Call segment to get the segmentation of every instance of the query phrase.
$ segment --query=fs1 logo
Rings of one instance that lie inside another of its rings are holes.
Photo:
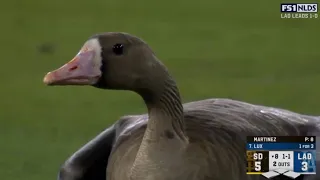
[[[292,13],[290,12],[301,13],[317,13],[318,9],[317,6],[319,5],[316,3],[310,3],[308,4],[281,4],[281,12]]]

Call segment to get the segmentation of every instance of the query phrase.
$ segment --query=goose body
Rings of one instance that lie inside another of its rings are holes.
[[[261,180],[266,178],[259,176],[249,176],[245,174],[245,165],[246,155],[245,150],[246,136],[292,136],[315,135],[319,134],[319,118],[300,114],[285,110],[256,105],[229,99],[210,99],[182,104],[177,86],[165,67],[157,58],[148,45],[140,39],[131,35],[123,33],[105,33],[94,36],[88,40],[75,58],[67,64],[56,70],[49,73],[45,76],[44,82],[49,85],[91,85],[98,88],[120,90],[129,90],[135,92],[142,97],[148,110],[147,114],[141,115],[125,116],[70,158],[68,162],[76,167],[71,170],[74,174],[64,180],[76,180],[83,179],[86,174],[101,173],[101,168],[106,168],[106,180]],[[86,175],[88,180],[93,178]]]
[[[265,178],[261,176],[245,175],[246,163],[246,155],[245,150],[246,136],[301,136],[313,134],[317,134],[319,123],[318,117],[303,115],[282,109],[262,106],[229,99],[208,99],[184,104],[184,116],[186,124],[186,129],[189,139],[190,145],[186,150],[186,156],[182,158],[190,160],[178,165],[174,168],[175,175],[167,179],[213,180],[264,180]],[[147,114],[122,117],[117,123],[116,134],[114,141],[112,152],[110,155],[107,172],[108,179],[128,179],[130,169],[132,165],[147,126],[148,118]],[[159,173],[159,177],[153,177],[149,179],[163,179],[162,171],[157,167],[154,174]],[[176,161],[177,155],[173,154],[170,160]],[[170,135],[163,134],[164,138],[170,139]],[[207,169],[203,168],[199,169],[199,167],[208,167]],[[204,154],[202,158],[198,154]],[[158,147],[161,148],[169,148],[167,147]],[[188,168],[180,168],[186,166]],[[177,173],[180,169],[181,173]]]

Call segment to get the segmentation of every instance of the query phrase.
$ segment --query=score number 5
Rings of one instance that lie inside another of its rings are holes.
[[[263,158],[263,154],[261,153],[254,153],[253,155],[253,159],[256,160],[262,160]],[[261,172],[261,161],[255,161],[254,166],[255,164],[255,171],[259,172],[260,170]]]
[[[260,170],[261,172],[261,161],[256,161],[255,164],[255,171],[259,172]]]

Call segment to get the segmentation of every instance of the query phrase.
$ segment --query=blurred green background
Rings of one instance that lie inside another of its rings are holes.
[[[175,76],[185,102],[195,100],[216,97],[231,98],[264,105],[280,107],[308,114],[320,114],[320,68],[320,54],[319,47],[320,19],[280,19],[280,1],[249,1],[185,0],[164,0],[160,1],[138,0],[134,1],[126,0],[119,1],[97,0],[86,1],[80,0],[56,1],[42,0],[14,0],[1,2],[0,11],[1,31],[0,40],[1,44],[0,79],[1,83],[0,94],[0,179],[13,180],[27,179],[32,180],[56,179],[58,168],[69,155],[122,115],[146,112],[141,99],[133,93],[100,90],[90,87],[46,87],[41,81],[46,72],[58,67],[72,58],[78,51],[88,37],[98,32],[111,31],[124,31],[141,37],[149,43]]]

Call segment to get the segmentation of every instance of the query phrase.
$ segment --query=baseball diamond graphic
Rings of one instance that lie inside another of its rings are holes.
[[[262,175],[268,178],[268,179],[273,178],[277,176],[282,175],[286,176],[292,179],[295,179],[301,175],[298,173],[296,173],[292,171],[280,169],[276,170],[275,170],[264,173]]]

